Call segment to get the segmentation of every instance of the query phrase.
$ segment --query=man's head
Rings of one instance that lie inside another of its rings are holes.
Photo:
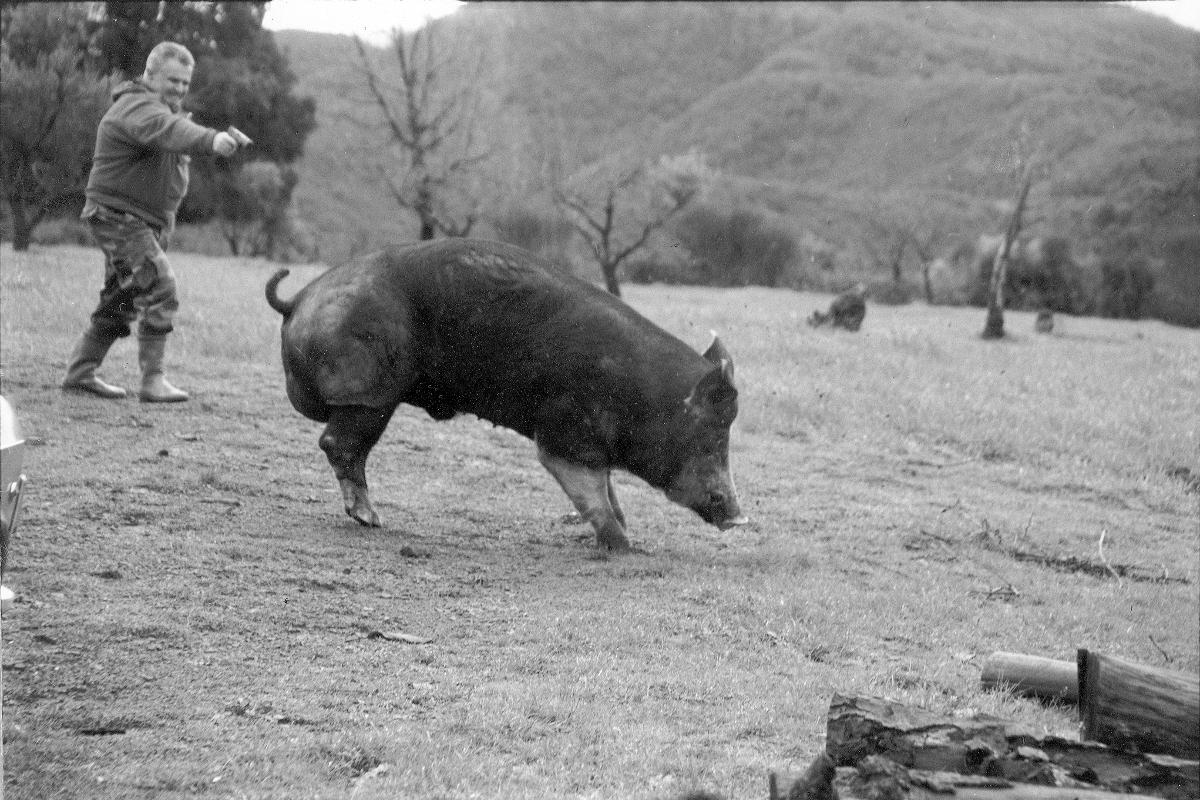
[[[165,41],[154,47],[147,59],[142,81],[147,86],[175,111],[179,110],[189,88],[195,63],[192,54],[183,46],[177,43]]]

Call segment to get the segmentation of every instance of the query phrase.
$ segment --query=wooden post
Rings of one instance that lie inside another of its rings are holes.
[[[1200,760],[1200,677],[1192,675],[1138,664],[1121,659],[1079,649],[1077,653],[1078,691],[1084,738],[1122,749],[1133,749],[1137,752],[1163,754],[1191,760]]]
[[[994,652],[984,664],[981,673],[981,687],[988,690],[1008,686],[1015,692],[1022,695],[1047,700],[1074,703],[1078,701],[1078,680],[1076,663],[1016,653]]]

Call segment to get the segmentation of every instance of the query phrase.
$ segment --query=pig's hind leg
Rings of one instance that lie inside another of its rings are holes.
[[[539,461],[555,478],[583,518],[593,526],[597,535],[597,543],[600,548],[620,552],[629,551],[629,543],[625,533],[624,514],[616,500],[608,470],[597,470],[551,455],[539,447],[538,454]]]
[[[326,454],[341,488],[346,513],[362,525],[376,527],[380,525],[379,517],[370,503],[365,470],[368,455],[383,433],[395,409],[383,409],[360,406],[331,406],[328,422],[318,444]]]

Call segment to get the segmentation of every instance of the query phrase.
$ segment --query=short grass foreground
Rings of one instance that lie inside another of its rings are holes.
[[[618,479],[637,553],[598,559],[589,529],[564,521],[570,506],[523,438],[468,417],[439,424],[407,406],[398,413],[370,461],[373,495],[385,527],[365,530],[348,519],[317,439],[321,427],[295,414],[285,397],[278,355],[278,319],[261,298],[272,264],[175,255],[184,303],[167,373],[193,400],[170,408],[65,395],[57,389],[66,358],[100,288],[99,253],[69,246],[18,253],[0,251],[3,390],[23,421],[30,486],[6,581],[18,596],[3,622],[5,768],[9,800],[68,798],[670,798],[698,788],[740,799],[765,798],[769,770],[795,775],[823,748],[825,714],[833,692],[874,695],[948,714],[988,712],[1046,731],[1074,735],[1075,711],[978,689],[981,662],[997,649],[1071,660],[1077,647],[1194,673],[1198,668],[1200,332],[1151,323],[1060,318],[1052,336],[1034,334],[1032,314],[1007,313],[1008,339],[982,342],[982,309],[871,306],[861,333],[808,328],[803,320],[830,297],[761,289],[627,287],[628,302],[699,350],[717,329],[735,357],[742,402],[731,454],[750,526],[721,533],[628,476]],[[128,387],[137,379],[133,341],[117,344],[101,374]],[[305,266],[283,284],[285,296],[318,272]],[[1138,567],[1122,578],[1080,564]]]

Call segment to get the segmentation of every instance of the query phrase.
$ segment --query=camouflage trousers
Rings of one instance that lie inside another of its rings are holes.
[[[164,335],[173,330],[173,318],[179,306],[175,278],[164,251],[167,241],[166,236],[135,215],[107,207],[89,203],[84,218],[105,256],[105,274],[99,302],[91,317],[92,324],[96,332],[116,339],[130,335],[132,323],[140,317],[139,335]]]

